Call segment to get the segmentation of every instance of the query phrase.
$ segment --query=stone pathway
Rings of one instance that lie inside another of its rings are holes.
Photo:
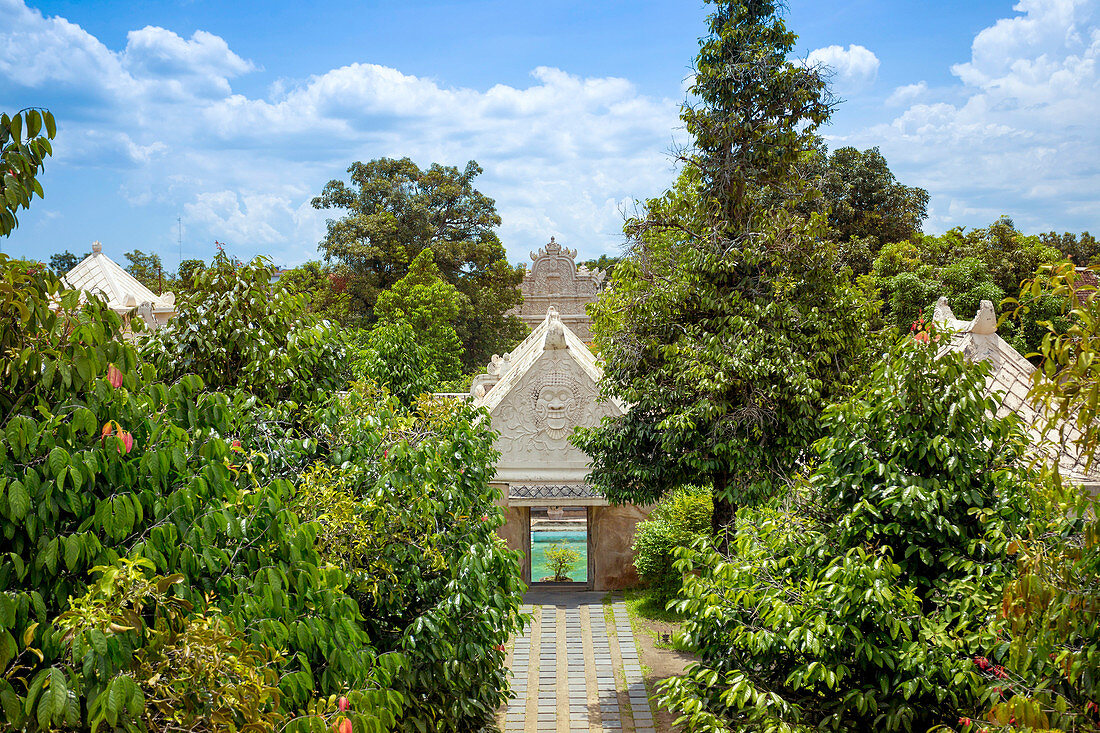
[[[523,607],[524,612],[532,614],[532,622],[524,636],[516,639],[507,656],[515,696],[501,713],[499,723],[504,733],[579,733],[583,731],[601,731],[655,733],[652,711],[646,692],[638,653],[625,605],[620,598],[608,605],[602,603],[602,593],[563,592],[558,594],[542,594]]]

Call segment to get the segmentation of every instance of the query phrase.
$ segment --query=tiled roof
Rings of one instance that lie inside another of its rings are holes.
[[[168,310],[174,312],[174,297],[156,295],[103,253],[98,242],[93,247],[93,252],[62,278],[66,285],[73,289],[88,292],[99,293],[107,300],[108,306],[115,310],[126,310],[145,302],[151,302],[154,311]]]
[[[1080,434],[1070,425],[1064,426],[1064,441],[1055,429],[1044,432],[1046,421],[1043,409],[1027,398],[1037,368],[996,333],[996,319],[991,301],[983,301],[978,313],[972,321],[961,321],[955,318],[945,299],[941,297],[935,311],[934,319],[937,324],[953,332],[952,340],[939,351],[959,351],[972,361],[988,362],[991,370],[985,393],[997,401],[997,417],[1003,417],[1013,412],[1021,421],[1037,446],[1053,461],[1056,453],[1060,473],[1065,479],[1078,483],[1091,483],[1100,481],[1100,474],[1095,466],[1086,472],[1086,461],[1072,441]]]

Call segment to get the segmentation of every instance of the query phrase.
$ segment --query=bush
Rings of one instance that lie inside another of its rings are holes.
[[[1001,590],[1017,572],[1010,544],[1017,528],[1038,517],[1058,515],[1042,499],[1045,481],[1025,456],[1026,437],[1015,418],[995,419],[994,401],[984,396],[987,366],[970,364],[957,352],[935,358],[936,344],[920,346],[909,339],[875,371],[860,394],[825,411],[825,436],[816,446],[819,464],[783,506],[740,513],[735,545],[728,559],[709,549],[680,551],[687,576],[677,609],[690,617],[684,628],[703,662],[663,688],[664,703],[683,711],[691,730],[758,730],[816,728],[835,730],[922,730],[951,725],[991,704],[1006,671],[993,660],[1006,648],[989,624],[1001,613]]]
[[[120,730],[211,730],[280,727],[286,731],[327,730],[337,717],[336,696],[349,696],[356,730],[467,730],[483,723],[506,694],[502,644],[518,626],[522,588],[517,557],[503,548],[492,531],[502,518],[489,484],[494,456],[487,420],[467,407],[427,401],[408,412],[380,391],[303,404],[278,400],[284,389],[210,391],[199,377],[187,374],[166,385],[123,336],[121,319],[97,299],[63,289],[56,276],[0,257],[0,347],[16,357],[0,363],[0,536],[0,705],[7,730],[91,729],[100,720]],[[324,343],[300,341],[299,367],[325,354]],[[331,483],[345,493],[308,494],[313,488]],[[245,363],[239,373],[260,375],[263,369]],[[299,478],[307,463],[320,466]]]
[[[681,584],[681,575],[674,567],[676,548],[689,546],[700,537],[709,535],[711,522],[712,502],[710,493],[705,487],[683,487],[672,492],[657,505],[647,521],[639,523],[636,527],[633,549],[635,553],[634,564],[643,582],[650,586],[659,602],[664,603],[676,596]]]
[[[461,731],[481,729],[507,699],[507,674],[503,664],[505,643],[522,626],[519,610],[524,590],[517,553],[510,552],[494,531],[504,521],[496,502],[500,493],[489,485],[497,453],[485,415],[464,402],[453,403],[424,397],[409,410],[372,385],[362,385],[348,395],[333,426],[332,453],[323,466],[305,476],[292,503],[301,520],[322,526],[316,543],[323,556],[346,572],[369,634],[380,652],[399,652],[408,662],[389,684],[407,703],[396,731]]]
[[[307,311],[305,299],[269,282],[275,268],[266,258],[257,258],[248,264],[236,263],[220,252],[210,267],[192,272],[189,291],[179,299],[176,315],[150,339],[143,356],[155,365],[163,378],[171,382],[188,373],[199,376],[208,390],[245,390],[267,403],[288,399],[300,402],[317,398],[318,391],[328,392],[342,387],[344,353],[332,325]]]

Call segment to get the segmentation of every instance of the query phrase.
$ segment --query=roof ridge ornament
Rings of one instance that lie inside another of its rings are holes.
[[[951,324],[957,319],[949,305],[947,297],[941,295],[936,302],[933,314],[933,322],[938,324],[943,323]]]
[[[981,335],[995,334],[997,331],[997,320],[991,300],[982,300],[978,312],[969,326],[968,331],[974,334]]]
[[[97,240],[93,242],[92,249],[92,253],[102,253],[102,245],[100,241]]]
[[[554,257],[561,256],[574,260],[577,255],[577,250],[564,247],[557,243],[554,236],[551,236],[550,241],[536,252],[530,252],[529,254],[531,261],[536,261],[541,257]]]
[[[552,306],[548,308],[547,317],[548,325],[544,340],[543,346],[543,350],[568,349],[565,333],[565,329],[557,310]]]

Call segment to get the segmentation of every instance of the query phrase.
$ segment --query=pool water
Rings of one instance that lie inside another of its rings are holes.
[[[566,574],[571,580],[582,583],[587,581],[587,532],[583,530],[577,531],[535,531],[531,533],[531,578],[533,582],[537,582],[544,577],[550,576],[554,573],[549,569],[546,555],[546,551],[553,543],[563,542],[572,549],[578,552],[580,556],[572,571]]]

